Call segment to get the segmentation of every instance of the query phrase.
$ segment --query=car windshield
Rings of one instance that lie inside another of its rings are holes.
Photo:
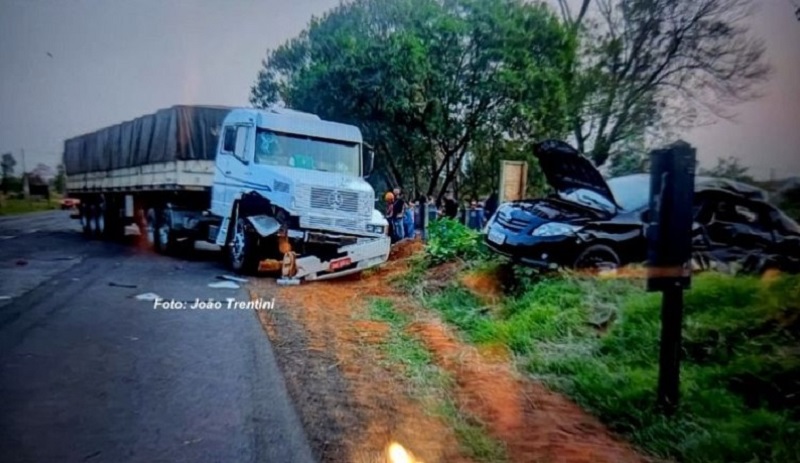
[[[650,179],[649,175],[630,175],[611,179],[607,182],[617,203],[623,210],[630,211],[638,210],[647,206],[649,201],[650,189]]]
[[[256,136],[255,159],[256,164],[283,166],[308,169],[320,171],[341,173],[358,176],[360,169],[360,155],[359,144],[340,141],[325,140],[304,136],[279,133],[264,129],[258,129]]]

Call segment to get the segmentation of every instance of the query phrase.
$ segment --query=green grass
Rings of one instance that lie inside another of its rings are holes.
[[[59,200],[51,198],[50,202],[43,199],[14,199],[6,198],[4,199],[0,199],[0,215],[11,215],[50,210],[54,210],[60,208]]]
[[[373,299],[368,306],[367,312],[370,319],[387,323],[390,329],[386,340],[380,347],[386,358],[386,367],[395,370],[400,370],[409,384],[409,393],[423,404],[428,412],[445,420],[453,429],[458,440],[466,454],[478,461],[489,462],[502,462],[507,460],[503,445],[489,436],[482,424],[458,409],[451,395],[453,385],[452,378],[434,362],[432,354],[420,340],[405,331],[411,320],[409,316],[397,310],[390,301],[383,299]]]
[[[689,462],[800,462],[800,276],[783,276],[768,285],[756,278],[708,273],[696,277],[685,298],[684,355],[681,386],[682,402],[676,415],[666,419],[655,406],[661,301],[659,294],[644,293],[641,281],[586,279],[567,276],[540,279],[520,295],[507,298],[498,309],[485,307],[470,293],[456,284],[425,301],[473,343],[500,343],[508,347],[531,375],[562,391],[644,449],[657,456]]]

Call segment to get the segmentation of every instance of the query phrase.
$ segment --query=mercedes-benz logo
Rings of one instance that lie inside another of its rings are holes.
[[[333,210],[337,210],[343,205],[344,199],[342,195],[339,191],[334,191],[330,193],[328,198],[329,204]]]

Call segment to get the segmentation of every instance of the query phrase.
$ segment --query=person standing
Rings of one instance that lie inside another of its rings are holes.
[[[387,220],[389,229],[389,235],[393,244],[395,234],[393,225],[394,221],[393,219],[394,211],[394,194],[391,192],[387,192],[384,196],[384,200],[386,204],[385,209],[384,215]]]
[[[451,219],[456,219],[458,215],[458,211],[459,207],[457,202],[455,199],[452,191],[447,191],[444,202],[443,206],[444,212],[444,216]]]
[[[415,239],[415,209],[413,201],[405,201],[405,208],[403,220],[405,233],[403,237],[410,239]]]
[[[484,211],[480,204],[473,200],[470,205],[468,216],[467,225],[469,229],[478,230],[482,229],[484,221]]]
[[[404,239],[405,235],[404,227],[405,203],[401,195],[401,191],[399,188],[395,188],[393,192],[394,200],[392,204],[392,210],[391,217],[393,232],[393,243]]]
[[[487,219],[491,218],[491,217],[496,211],[498,207],[499,196],[496,190],[492,192],[487,199],[485,204],[484,211]]]

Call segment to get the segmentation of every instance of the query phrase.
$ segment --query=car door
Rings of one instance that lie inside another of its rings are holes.
[[[743,199],[725,198],[716,203],[709,222],[705,228],[711,247],[734,247],[750,251],[757,250],[765,250],[771,248],[775,242],[769,218],[763,210]]]

